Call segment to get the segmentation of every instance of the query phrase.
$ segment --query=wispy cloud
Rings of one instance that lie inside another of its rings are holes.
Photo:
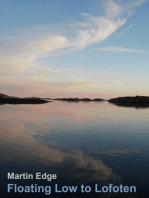
[[[66,34],[60,32],[54,35],[48,28],[46,28],[38,33],[37,29],[33,27],[32,31],[28,31],[30,34],[24,37],[24,33],[18,37],[21,38],[22,36],[22,39],[17,40],[17,38],[7,38],[6,42],[1,44],[0,51],[1,49],[0,58],[1,58],[0,63],[6,69],[2,69],[2,72],[10,73],[17,72],[24,72],[27,68],[37,66],[37,62],[34,61],[42,57],[52,56],[52,52],[56,52],[61,49],[65,49],[67,52],[75,50],[80,50],[89,45],[95,43],[103,41],[107,38],[119,28],[124,24],[125,24],[129,15],[128,11],[134,7],[140,4],[145,1],[136,1],[128,5],[120,5],[113,1],[114,0],[110,0],[106,2],[105,1],[103,7],[105,11],[103,15],[98,17],[92,16],[86,13],[82,14],[86,21],[82,22],[75,23],[73,29],[71,29],[68,37]],[[126,11],[126,16],[122,18],[120,15]]]
[[[105,9],[107,18],[111,18],[112,16],[112,18],[118,16],[123,12],[124,8],[112,0],[108,0],[110,1],[105,1],[103,5],[104,9]]]
[[[131,24],[121,33],[117,35],[116,36],[116,37],[120,37],[124,35],[134,24],[133,22],[132,24]]]
[[[109,47],[105,47],[97,48],[96,50],[100,51],[104,51],[117,52],[126,52],[141,53],[149,53],[149,51],[140,50],[132,49],[123,48],[115,46],[111,46]]]
[[[123,82],[115,81],[95,81],[97,82],[81,80],[71,81],[59,81],[55,82],[43,81],[35,81],[31,79],[27,81],[24,81],[24,77],[23,79],[17,78],[19,79],[15,79],[12,81],[4,80],[0,80],[1,88],[1,90],[14,90],[17,92],[22,92],[22,91],[27,94],[42,93],[48,93],[55,92],[64,93],[83,92],[91,92],[91,93],[99,91],[102,85],[103,86],[116,85],[118,86],[122,84],[123,84]]]

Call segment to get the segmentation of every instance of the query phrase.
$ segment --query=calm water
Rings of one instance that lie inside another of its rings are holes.
[[[59,101],[55,101],[47,104],[35,105],[0,105],[0,198],[11,197],[94,197],[98,197],[107,198],[112,197],[145,198],[149,198],[149,109],[139,109],[115,106],[106,102],[86,102],[72,103]],[[7,189],[7,184],[16,184],[19,186],[31,186],[31,184],[39,186],[51,186],[51,194],[47,195],[44,193],[15,193],[13,189],[8,194]],[[117,193],[111,192],[103,193],[95,192],[95,184],[97,184],[100,191],[104,185],[108,187],[112,183],[114,186],[136,186],[136,193]],[[26,173],[33,174],[34,179],[9,180],[7,178],[7,172],[18,174]],[[36,171],[38,172],[58,175],[56,179],[51,181],[35,179]],[[58,184],[58,190],[62,190],[62,186],[78,186],[76,193],[62,192],[61,193],[55,192],[55,184]],[[84,186],[90,186],[91,192],[81,192],[80,187],[83,183]]]

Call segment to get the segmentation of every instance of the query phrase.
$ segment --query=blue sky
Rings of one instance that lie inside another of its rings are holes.
[[[58,1],[40,0],[25,1],[21,0],[0,0],[1,9],[0,16],[1,31],[0,34],[0,73],[1,77],[0,81],[1,85],[0,91],[8,95],[27,96],[58,97],[102,97],[106,98],[130,95],[148,95],[149,82],[148,78],[149,74],[149,19],[149,1],[145,0],[134,0],[130,1],[126,0],[106,0],[102,1],[84,0],[79,1],[69,0],[56,0]]]

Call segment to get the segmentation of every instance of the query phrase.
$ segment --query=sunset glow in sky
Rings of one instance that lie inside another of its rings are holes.
[[[0,35],[0,93],[21,97],[28,97],[32,96],[45,97],[86,97],[93,98],[98,97],[108,99],[112,97],[127,96],[144,95],[149,96],[149,0],[92,0],[58,0],[54,1],[50,0],[0,0],[0,24],[1,28]]]

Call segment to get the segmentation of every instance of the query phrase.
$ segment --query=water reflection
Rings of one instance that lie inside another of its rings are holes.
[[[149,124],[148,122],[149,110],[139,110],[137,114],[135,109],[120,108],[107,102],[97,103],[98,102],[87,103],[79,102],[81,103],[51,102],[53,103],[37,106],[19,105],[15,106],[11,105],[4,105],[0,107],[0,157],[1,161],[0,165],[1,181],[3,180],[5,189],[8,182],[6,179],[6,173],[12,171],[18,173],[27,172],[32,173],[38,171],[47,172],[58,175],[57,183],[61,185],[71,184],[73,185],[82,184],[91,186],[97,183],[101,186],[112,183],[118,185],[122,183],[128,185],[137,185],[137,189],[145,189],[142,192],[146,193],[143,197],[147,197],[147,193],[148,188],[145,185],[148,179],[147,174],[149,171],[148,167],[149,161],[147,157],[149,149],[147,140],[149,136],[148,132]],[[133,197],[138,198],[140,194],[134,195],[124,195],[122,194],[116,195],[112,193],[107,193],[104,195],[93,195],[93,197]],[[92,197],[91,194],[81,195],[79,197]],[[6,192],[3,197],[7,197]],[[68,195],[63,197],[73,197]],[[140,180],[133,179],[137,177]],[[61,197],[59,194],[57,197]]]
[[[138,109],[148,109],[149,108],[149,104],[141,104],[135,103],[137,104],[133,103],[135,104],[129,103],[112,103],[110,104],[115,105],[121,107],[133,108]]]
[[[118,156],[122,154],[126,154],[129,155],[127,154],[140,153],[144,151],[132,149],[122,150],[118,150],[114,149],[116,150],[112,149],[114,150],[106,151],[92,150],[92,153],[101,154],[112,156]]]
[[[100,160],[97,160],[88,156],[84,156],[83,152],[76,150],[71,150],[71,154],[67,152],[63,152],[59,150],[48,147],[36,141],[35,137],[32,137],[29,131],[25,129],[24,125],[19,123],[5,122],[1,121],[0,130],[0,146],[1,144],[0,150],[3,160],[11,161],[14,159],[19,158],[25,160],[33,161],[35,163],[45,165],[50,167],[55,166],[59,167],[62,163],[64,168],[66,163],[70,165],[69,172],[75,171],[70,176],[72,180],[74,176],[79,179],[77,180],[81,183],[104,181],[108,181],[109,179],[113,181],[120,181],[120,177],[113,173],[111,169]],[[76,169],[80,169],[81,174],[78,173]],[[7,148],[5,152],[5,148]]]

